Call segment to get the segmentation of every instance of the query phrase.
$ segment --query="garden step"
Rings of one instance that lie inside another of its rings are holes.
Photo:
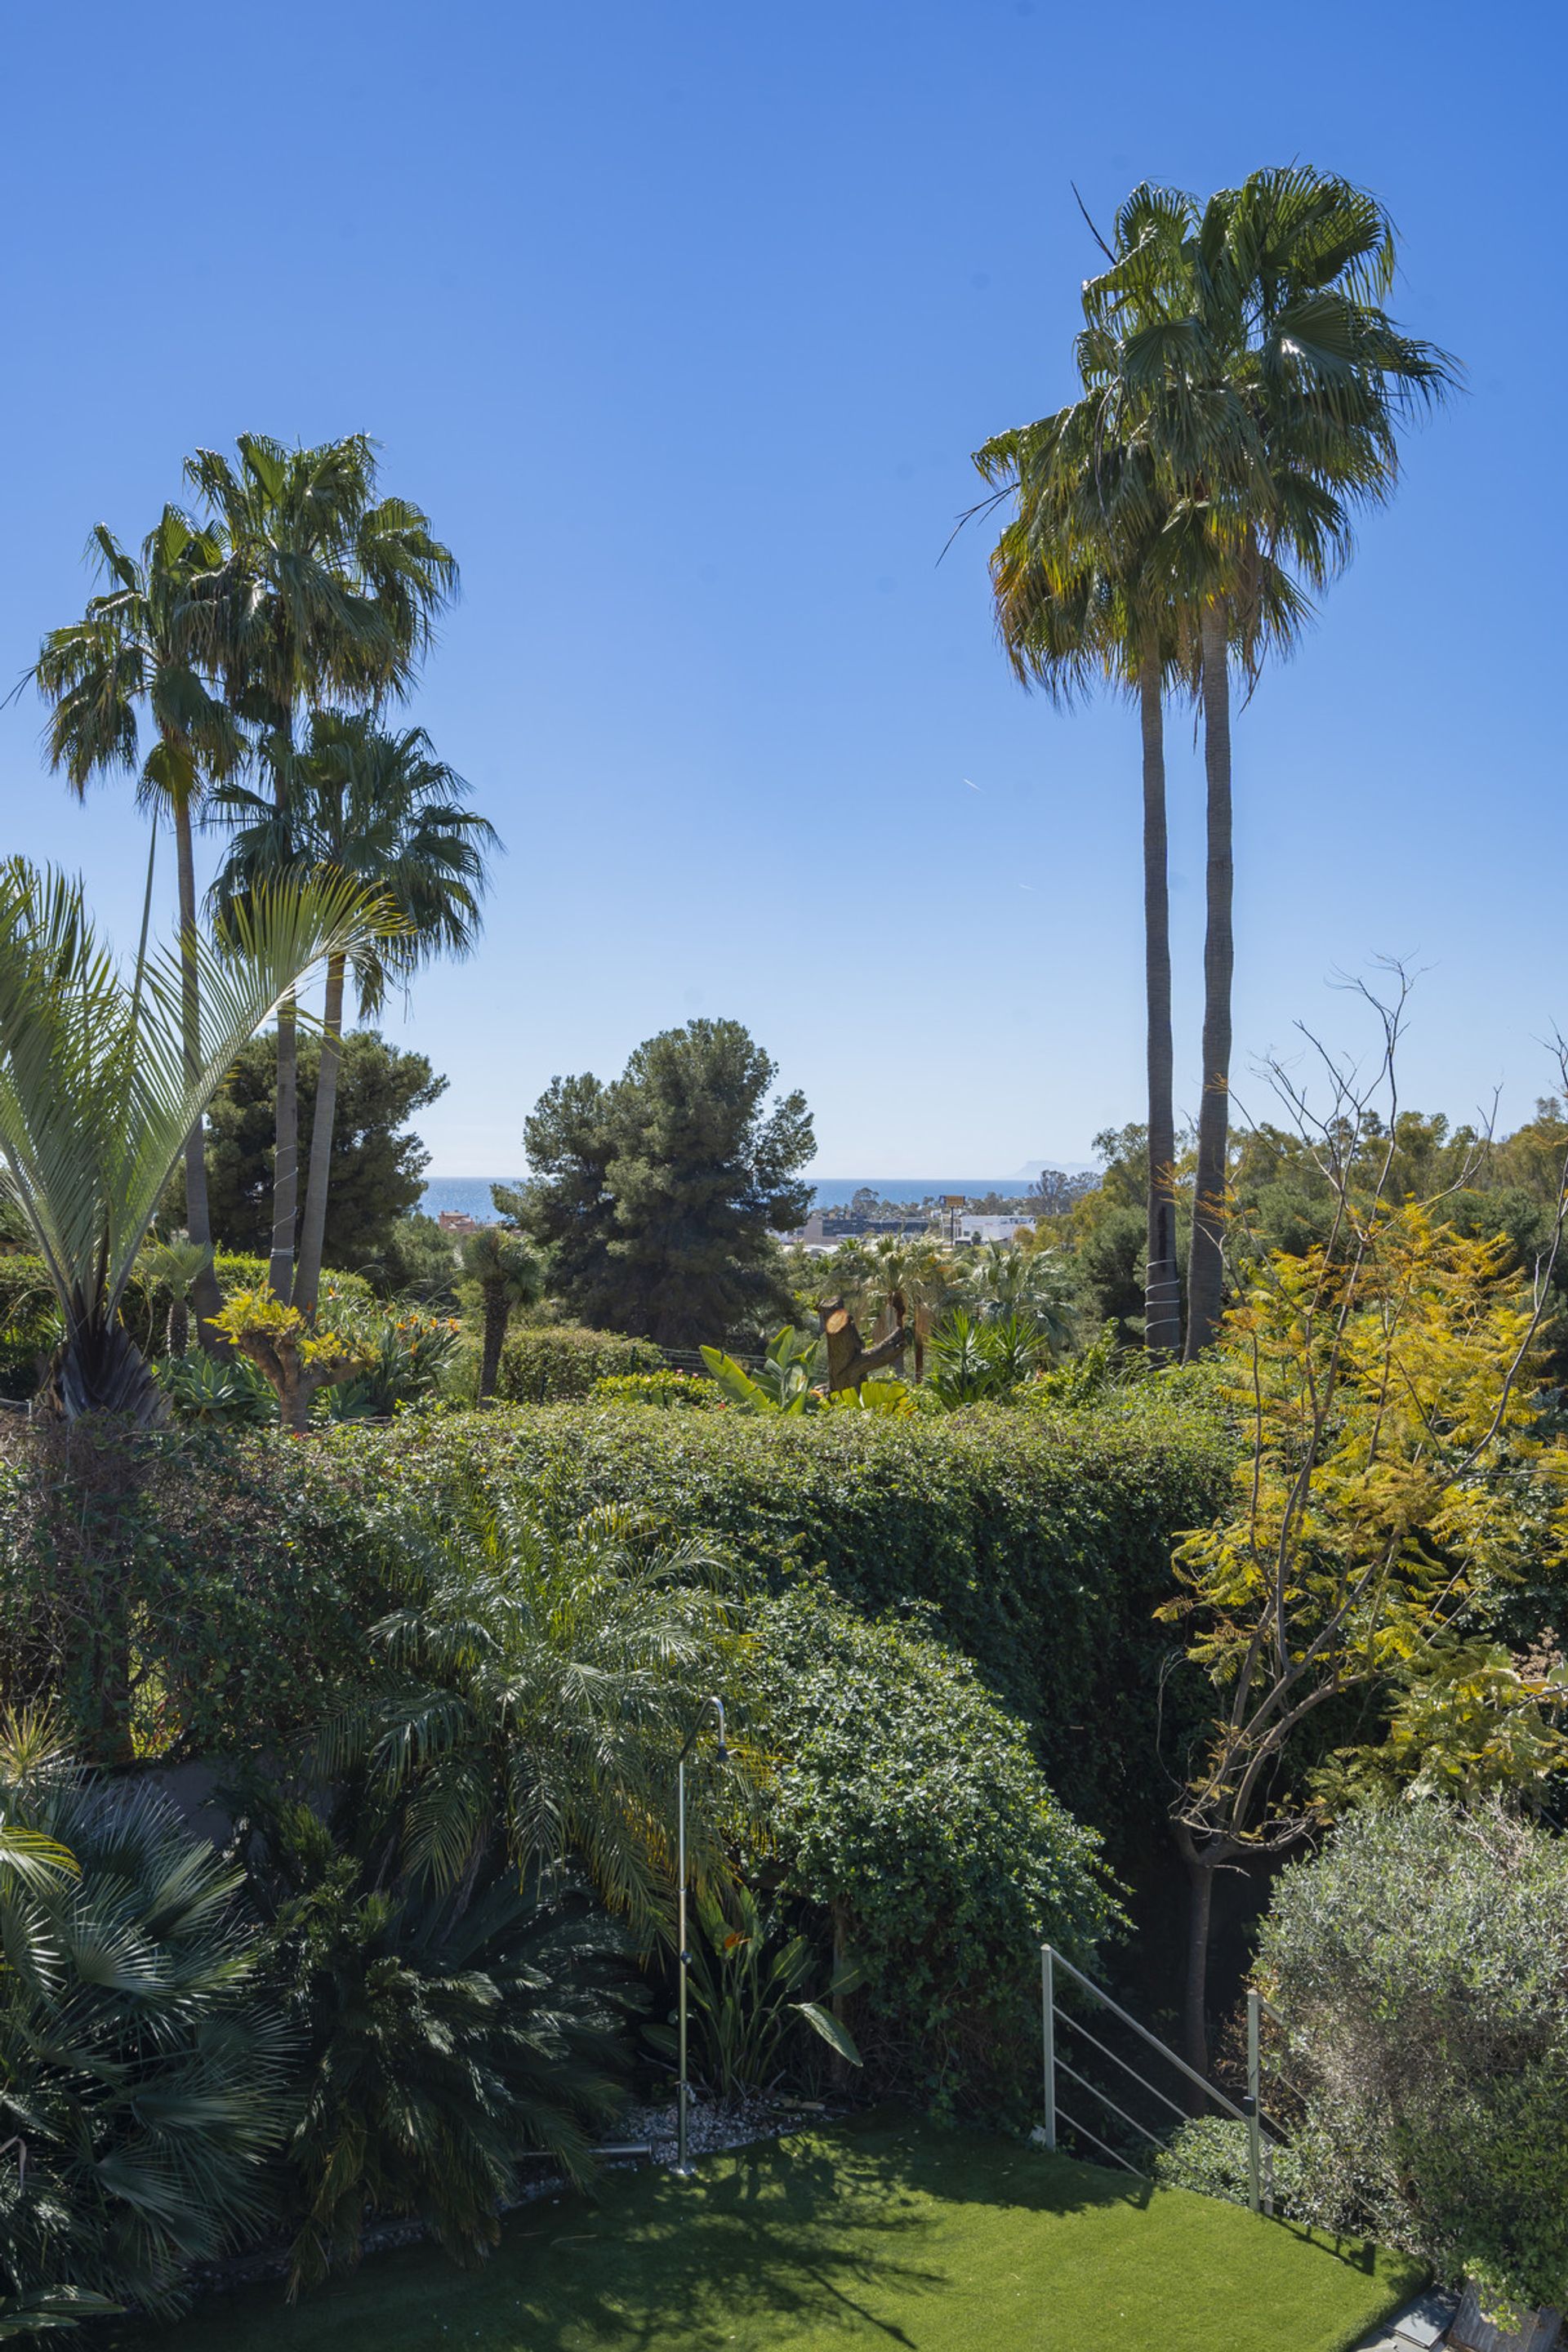
[[[1355,2352],[1431,2352],[1442,2344],[1458,2308],[1456,2298],[1431,2291],[1409,2304],[1359,2346]]]

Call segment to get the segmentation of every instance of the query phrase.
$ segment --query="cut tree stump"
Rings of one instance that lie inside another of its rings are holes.
[[[827,1348],[829,1392],[858,1387],[864,1380],[891,1365],[900,1365],[912,1340],[905,1327],[905,1302],[901,1293],[893,1293],[891,1299],[897,1327],[888,1337],[868,1349],[864,1345],[853,1318],[841,1297],[822,1302],[818,1308],[820,1327]]]

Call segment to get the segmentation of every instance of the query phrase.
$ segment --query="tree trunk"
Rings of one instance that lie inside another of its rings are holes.
[[[1189,1893],[1186,1958],[1183,2011],[1183,2055],[1191,2068],[1206,2076],[1208,2066],[1206,2020],[1206,1982],[1215,1870],[1217,1859],[1199,1851],[1190,1833],[1178,1829],[1177,1835],[1187,1874]],[[1194,2113],[1205,2112],[1200,2094],[1191,2091]]]
[[[275,1129],[274,1205],[268,1286],[282,1305],[290,1305],[298,1211],[297,1014],[293,992],[285,996],[279,1008]],[[274,756],[274,800],[280,814],[289,810],[293,783],[292,710],[290,706],[279,730]]]
[[[306,1316],[315,1315],[324,1245],[324,1233],[331,1170],[331,1157],[341,1051],[345,969],[343,955],[330,958],[326,976],[324,1013],[304,1213],[300,1238],[294,1302]]]
[[[904,1325],[905,1303],[901,1293],[894,1293],[892,1301],[898,1326],[889,1336],[868,1349],[862,1344],[857,1327],[840,1298],[824,1301],[818,1308],[820,1328],[826,1342],[830,1393],[859,1385],[868,1378],[893,1364],[900,1367],[910,1344],[910,1335]]]
[[[1173,1165],[1175,1156],[1165,765],[1163,753],[1162,680],[1158,660],[1145,661],[1140,675],[1142,766],[1149,1186],[1145,1297],[1145,1347],[1152,1353],[1174,1356],[1182,1343],[1180,1283],[1176,1247]]]
[[[1205,605],[1201,621],[1207,841],[1203,1088],[1199,1111],[1195,1198],[1188,1276],[1187,1361],[1194,1360],[1217,1334],[1222,1304],[1228,1130],[1228,1076],[1232,1038],[1233,914],[1232,801],[1226,606],[1221,598]]]
[[[183,1051],[187,1077],[199,1072],[201,1056],[198,974],[186,943],[195,933],[196,914],[192,816],[188,799],[175,802],[174,818],[176,845],[179,919],[181,934]],[[191,1241],[210,1248],[213,1240],[205,1161],[205,1118],[199,1114],[184,1143],[186,1230]],[[192,1284],[190,1297],[196,1315],[198,1339],[211,1352],[226,1344],[215,1342],[208,1324],[221,1310],[221,1296],[215,1272],[209,1264]]]
[[[509,1304],[503,1285],[498,1282],[483,1284],[483,1342],[478,1401],[484,1403],[492,1396],[499,1372],[500,1362],[509,1319]]]
[[[294,997],[289,993],[279,1005],[277,1026],[277,1075],[273,1228],[268,1275],[269,1287],[283,1305],[290,1304],[298,1198],[297,1021]]]

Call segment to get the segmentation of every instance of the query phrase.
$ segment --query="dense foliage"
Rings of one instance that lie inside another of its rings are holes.
[[[553,1286],[571,1311],[591,1321],[688,1348],[721,1338],[747,1316],[782,1303],[769,1234],[801,1223],[810,1199],[800,1174],[816,1150],[810,1115],[798,1091],[769,1103],[776,1067],[738,1022],[699,1019],[638,1045],[620,1078],[606,1086],[588,1073],[554,1080],[526,1121],[524,1141],[535,1181],[518,1200],[524,1231],[552,1253]]]
[[[966,1661],[910,1625],[870,1621],[810,1588],[767,1603],[752,1616],[747,1682],[757,1725],[780,1761],[769,1814],[783,1887],[830,1919],[838,1956],[858,1970],[856,2032],[872,2084],[945,2105],[983,2101],[992,2114],[1025,2114],[1038,2032],[1037,1950],[1047,1937],[1085,1964],[1116,1922],[1118,1909],[1098,1860],[1099,1839],[1065,1812],[1040,1770],[1025,1725],[1003,1707]]]
[[[406,1244],[397,1222],[419,1207],[429,1154],[406,1123],[445,1092],[447,1079],[435,1074],[426,1056],[391,1045],[374,1030],[354,1030],[343,1035],[339,1065],[324,1244],[325,1264],[374,1275],[387,1253]],[[242,1050],[209,1116],[208,1184],[213,1232],[229,1250],[265,1253],[272,1236],[277,1041],[275,1030],[254,1039]],[[304,1032],[298,1042],[300,1163],[309,1159],[321,1048],[318,1038]],[[184,1219],[176,1199],[164,1201],[163,1221],[176,1227]]]
[[[268,1793],[253,1830],[248,1890],[268,1923],[266,1980],[295,2038],[300,2095],[294,2103],[280,2200],[290,2236],[290,2292],[358,2259],[366,2225],[374,2216],[417,2216],[458,2260],[481,2254],[499,2236],[498,2204],[516,2195],[520,2153],[543,2147],[575,2179],[585,2176],[595,2136],[612,2120],[622,2095],[620,2031],[635,1986],[620,1939],[578,1889],[557,1879],[548,1892],[493,1858],[458,1894],[385,1871],[385,1811],[362,1788],[345,1793],[331,1821]]]
[[[1286,1872],[1262,1933],[1261,1961],[1271,1997],[1287,2020],[1293,2080],[1305,2090],[1306,2113],[1297,2148],[1301,2210],[1309,2218],[1362,2228],[1427,2258],[1444,2276],[1471,2275],[1493,2299],[1562,2307],[1568,2299],[1568,2210],[1561,2189],[1568,2158],[1568,1848],[1561,1839],[1499,1810],[1463,1811],[1430,1800],[1351,1814],[1319,1857]]]
[[[527,1325],[514,1331],[501,1346],[496,1386],[498,1399],[513,1403],[540,1403],[589,1397],[599,1380],[664,1370],[663,1353],[650,1342],[619,1333],[568,1325]]]
[[[19,2159],[0,2164],[0,2331],[6,2320],[65,2290],[165,2314],[178,2307],[187,2270],[250,2235],[267,2210],[265,2164],[285,2135],[284,2074],[290,2050],[281,2014],[256,1996],[259,1940],[233,1906],[239,1874],[185,1830],[173,1806],[150,1785],[101,1784],[81,1774],[54,1749],[39,1724],[9,1720],[0,1737],[0,1815],[60,1843],[71,1866],[51,1873],[0,1869],[0,2133]]]

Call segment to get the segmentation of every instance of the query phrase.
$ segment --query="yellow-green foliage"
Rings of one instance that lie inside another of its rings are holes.
[[[1544,1426],[1531,1349],[1535,1306],[1505,1242],[1468,1238],[1407,1202],[1302,1255],[1271,1255],[1226,1321],[1215,1369],[1248,1439],[1226,1508],[1176,1551],[1180,1594],[1160,1612],[1188,1626],[1190,1654],[1232,1698],[1198,1790],[1257,1786],[1258,1760],[1279,1751],[1281,1725],[1356,1685],[1394,1683],[1423,1692],[1415,1715],[1383,1753],[1387,1768],[1409,1774],[1430,1746],[1447,1755],[1444,1776],[1454,1786],[1549,1769],[1563,1751],[1538,1715],[1541,1678],[1510,1673],[1509,1660],[1466,1646],[1478,1618],[1531,1558],[1561,1561],[1568,1549],[1568,1448]]]

